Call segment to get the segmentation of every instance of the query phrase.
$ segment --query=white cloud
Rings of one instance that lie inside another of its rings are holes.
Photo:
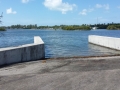
[[[87,9],[83,9],[79,14],[83,15],[87,15]]]
[[[78,14],[84,15],[88,15],[86,14],[95,10],[92,8],[88,8],[90,9],[84,9]]]
[[[51,10],[61,11],[63,13],[61,14],[66,14],[68,10],[69,11],[72,11],[74,8],[75,7],[77,6],[74,4],[70,4],[67,2],[65,3],[61,1],[63,0],[45,0],[43,4],[44,4],[44,6]]]
[[[22,0],[22,3],[28,3],[30,1],[28,0]]]
[[[98,4],[97,3],[95,7],[98,8],[103,8],[107,10],[109,10],[110,9],[109,4],[103,4],[105,5]]]
[[[96,4],[96,8],[101,8],[104,7],[100,4]]]
[[[16,14],[17,12],[12,10],[12,8],[10,8],[6,10],[6,13],[9,14]]]

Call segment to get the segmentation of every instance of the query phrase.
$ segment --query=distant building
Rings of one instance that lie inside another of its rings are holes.
[[[98,28],[96,27],[92,27],[93,30],[96,30]]]

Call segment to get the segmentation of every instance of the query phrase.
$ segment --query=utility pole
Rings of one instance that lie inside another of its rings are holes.
[[[0,26],[0,31],[6,31],[6,30],[4,26]],[[2,20],[1,19],[3,16],[3,11],[0,16],[0,24],[2,24]]]
[[[2,24],[1,18],[3,17],[3,11],[0,16],[0,24]]]

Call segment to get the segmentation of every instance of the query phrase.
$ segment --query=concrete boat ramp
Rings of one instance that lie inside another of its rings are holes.
[[[15,64],[9,66],[3,67],[0,68],[0,90],[120,90],[120,56],[111,56],[109,57],[101,57],[81,58],[68,58],[64,59],[64,58],[55,59],[51,59],[35,61],[28,62]]]

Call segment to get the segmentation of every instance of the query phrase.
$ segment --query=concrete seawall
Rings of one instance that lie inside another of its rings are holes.
[[[120,38],[109,37],[101,36],[93,35],[89,35],[88,40],[88,42],[94,44],[106,47],[113,49],[120,50]]]
[[[35,60],[39,60],[45,58],[45,54],[44,43],[40,37],[39,36],[35,36],[34,39],[34,43],[32,44],[28,44],[16,47],[1,48],[0,51],[0,65],[4,65],[9,64],[22,62]]]

